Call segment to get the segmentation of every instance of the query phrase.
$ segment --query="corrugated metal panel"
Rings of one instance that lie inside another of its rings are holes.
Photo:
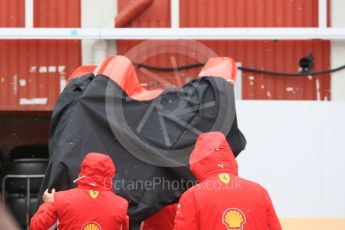
[[[80,27],[81,25],[80,20],[81,22],[81,0],[34,0],[34,15],[35,13],[34,22],[34,26],[37,27]]]
[[[209,0],[180,0],[180,16],[181,27],[308,27],[317,26],[318,20],[318,12],[317,7],[318,1],[312,0],[240,0],[219,0],[215,1]]]
[[[318,1],[310,0],[221,0],[214,1],[209,0],[180,0],[180,27],[314,27],[318,26]],[[314,71],[330,69],[330,43],[326,41],[201,41],[221,56],[228,56],[233,58],[244,66],[261,69],[285,72],[298,72],[299,68],[298,63],[300,58],[310,53],[314,55],[315,63]],[[309,78],[287,77],[276,77],[259,74],[243,73],[242,92],[244,99],[304,99],[308,100],[325,99],[330,99],[330,82],[329,75]],[[156,52],[160,54],[155,57],[151,57],[145,60],[145,64],[160,66],[172,66],[172,59],[176,59],[179,66],[194,62],[192,55],[179,55],[183,52],[168,53],[164,54],[164,47],[156,46]],[[153,70],[152,74],[139,70],[138,72],[142,81],[146,82],[155,81],[149,76],[155,74],[162,76],[177,85],[181,85],[176,81],[175,73],[161,73]],[[158,27],[163,22],[155,20],[143,20],[139,18],[129,26],[148,27]],[[131,41],[118,42],[118,52],[124,54],[139,43]],[[196,76],[198,69],[187,71],[181,71],[182,82]],[[169,9],[156,8],[158,13],[165,12],[170,13]],[[122,8],[128,1],[120,0]],[[152,17],[157,12],[149,11]]]
[[[204,0],[200,1],[194,0],[185,1],[181,0],[181,27],[314,27],[318,26],[318,1],[308,0],[244,0],[240,1],[232,0],[222,0],[218,1]],[[221,56],[230,56],[242,63],[243,66],[261,69],[285,72],[298,72],[298,62],[300,58],[310,53],[314,54],[315,62],[314,70],[318,70],[329,69],[330,45],[327,41],[224,41],[215,41],[206,43]],[[318,77],[306,78],[265,76],[260,74],[243,73],[242,89],[243,99],[305,99],[309,100],[322,99],[330,99],[330,82],[329,75]]]
[[[25,8],[24,10],[25,1],[21,0],[1,0],[0,3],[0,27],[24,27],[25,23]]]
[[[0,110],[52,110],[63,86],[65,80],[75,69],[81,65],[81,48],[80,41],[31,40],[12,40],[10,41],[0,41]],[[34,0],[34,27],[80,27],[80,0]],[[24,18],[24,7],[21,12],[13,11],[9,17],[18,18]],[[10,24],[3,19],[0,24],[6,26]],[[18,20],[22,23],[14,26],[24,26],[25,20]],[[1,0],[1,4],[11,2],[7,0]]]
[[[299,72],[299,67],[298,63],[300,58],[312,52],[315,59],[314,71],[329,69],[329,42],[325,41],[231,41],[220,41],[218,42],[207,42],[206,44],[211,48],[217,51],[218,56],[231,56],[236,60],[241,62],[242,66],[281,72]],[[329,75],[314,77],[281,77],[243,72],[242,87],[242,91],[244,99],[278,99],[282,100],[289,99],[302,99],[309,100],[322,99],[330,99],[329,84]],[[319,92],[316,90],[320,88]]]

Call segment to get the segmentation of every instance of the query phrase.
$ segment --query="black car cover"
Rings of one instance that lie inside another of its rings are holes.
[[[101,75],[95,76],[91,73],[72,80],[64,90],[59,98],[52,116],[50,138],[49,142],[50,160],[41,189],[41,195],[46,188],[54,188],[58,191],[75,187],[73,180],[77,178],[83,157],[90,152],[98,152],[107,154],[111,156],[116,166],[116,176],[114,182],[114,189],[116,193],[129,201],[129,215],[132,223],[139,223],[166,205],[177,202],[182,192],[192,186],[195,180],[189,170],[188,159],[198,135],[203,132],[214,131],[222,131],[226,136],[236,157],[244,149],[246,141],[237,125],[234,95],[234,87],[222,78],[214,77],[201,77],[185,85],[179,89],[172,89],[166,90],[153,100],[138,101],[131,98],[112,80],[106,76]]]

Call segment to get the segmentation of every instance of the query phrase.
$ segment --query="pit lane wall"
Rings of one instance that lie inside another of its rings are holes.
[[[293,230],[304,229],[345,229],[345,182],[344,178],[345,172],[345,140],[345,102],[280,101],[237,101],[237,111],[239,127],[245,135],[248,141],[246,149],[238,156],[240,176],[260,183],[269,191],[278,215],[281,219],[284,229]]]

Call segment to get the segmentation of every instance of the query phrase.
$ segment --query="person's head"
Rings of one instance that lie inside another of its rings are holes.
[[[207,133],[202,133],[197,139],[195,147],[190,157],[189,162],[191,171],[196,178],[201,181],[207,178],[210,174],[218,172],[228,172],[237,175],[238,173],[238,167],[237,162],[231,149],[226,138],[223,133],[219,132],[209,132]]]
[[[92,187],[103,190],[111,190],[113,187],[112,180],[115,175],[115,166],[111,158],[107,155],[99,153],[92,152],[87,154],[84,158],[82,162],[79,176],[77,180],[78,186],[85,186]]]

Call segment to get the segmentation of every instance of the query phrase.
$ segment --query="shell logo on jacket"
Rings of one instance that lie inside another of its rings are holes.
[[[95,222],[89,222],[85,224],[84,224],[81,230],[101,230],[101,228],[99,224]]]
[[[223,225],[224,223],[227,227],[227,230],[242,230],[243,228],[244,223],[245,225],[246,219],[244,213],[239,209],[234,208],[230,208],[226,210],[225,210],[223,214]]]

